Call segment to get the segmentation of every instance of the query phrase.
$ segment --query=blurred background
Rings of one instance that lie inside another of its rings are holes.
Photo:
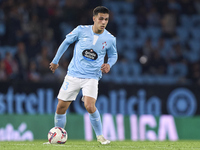
[[[84,25],[93,24],[92,17],[92,12],[95,7],[101,5],[106,6],[110,11],[110,16],[108,25],[106,29],[117,38],[117,48],[119,56],[118,60],[109,73],[104,75],[100,81],[99,94],[97,105],[105,123],[108,130],[104,130],[111,140],[122,140],[126,139],[139,140],[157,140],[200,139],[200,130],[198,129],[200,110],[198,107],[200,98],[199,90],[200,88],[200,0],[100,0],[96,1],[92,0],[0,0],[0,114],[0,118],[6,120],[5,122],[0,121],[0,140],[15,140],[10,137],[5,137],[3,132],[19,130],[18,139],[24,135],[25,129],[33,130],[32,139],[40,139],[47,138],[45,134],[53,125],[53,115],[55,111],[57,101],[56,97],[63,79],[66,74],[68,65],[73,54],[73,43],[68,49],[62,57],[60,61],[60,66],[53,75],[49,69],[49,64],[52,60],[59,46],[69,32],[79,25]],[[83,116],[85,112],[82,102],[77,100],[68,111],[70,118],[78,118],[78,120],[72,119],[76,122],[80,123],[80,118],[84,118],[82,123],[84,127],[87,123],[87,115]],[[34,117],[49,118],[45,121],[48,127],[43,130],[44,136],[39,135],[37,130],[30,126]],[[83,138],[87,140],[93,140],[92,135],[87,135],[91,129],[85,127],[71,138]],[[118,125],[123,126],[124,136],[118,133]],[[171,124],[164,126],[160,126],[166,118]],[[146,129],[146,125],[151,128],[154,134]],[[140,127],[142,120],[145,122],[145,127]],[[68,127],[69,131],[74,127],[72,123]],[[112,124],[107,120],[113,120],[113,127],[107,124]],[[22,121],[12,118],[24,118]],[[82,99],[80,93],[77,99]],[[186,131],[189,126],[192,130]],[[117,118],[122,120],[117,122]],[[126,126],[131,121],[131,125]],[[166,129],[164,133],[160,132]]]

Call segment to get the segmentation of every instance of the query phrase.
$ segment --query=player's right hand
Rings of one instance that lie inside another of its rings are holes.
[[[59,66],[59,64],[55,64],[51,62],[49,67],[52,72],[54,73],[55,71]]]

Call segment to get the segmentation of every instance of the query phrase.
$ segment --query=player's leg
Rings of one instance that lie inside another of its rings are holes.
[[[110,141],[105,139],[102,132],[102,125],[99,111],[98,110],[95,105],[96,101],[97,100],[91,97],[85,96],[84,97],[84,105],[86,109],[89,113],[90,121],[97,137],[97,141],[98,141],[102,144],[110,144]]]
[[[80,90],[79,83],[79,79],[74,77],[66,76],[64,81],[61,87],[57,99],[58,97],[58,102],[57,107],[54,118],[54,124],[55,126],[65,128],[67,115],[66,116],[66,112],[69,107],[71,103],[71,102],[75,100]],[[42,144],[51,144],[48,142],[46,142]]]
[[[65,128],[66,122],[66,112],[71,103],[71,102],[75,100],[80,90],[79,82],[80,82],[78,78],[75,78],[70,76],[66,76],[64,81],[61,87],[57,99],[58,97],[58,103],[57,108],[54,119],[55,126],[56,126],[60,127]]]
[[[84,105],[89,114],[90,120],[93,128],[96,134],[96,136],[102,135],[102,125],[100,115],[98,110],[95,105],[96,100],[94,98],[86,96],[84,96]]]
[[[60,99],[58,99],[57,109],[56,110],[54,118],[54,123],[55,127],[60,127],[64,129],[66,124],[66,112],[70,105],[72,101],[64,101]],[[45,144],[50,144],[49,140],[48,142],[42,143]]]
[[[97,140],[102,144],[108,144],[111,142],[107,140],[103,137],[102,129],[102,125],[99,111],[98,110],[95,105],[97,97],[98,91],[98,81],[94,79],[87,79],[83,81],[85,82],[84,83],[82,87],[83,97],[84,105],[89,114],[90,120],[91,123],[97,137]]]
[[[56,111],[54,118],[54,124],[56,127],[60,127],[65,128],[66,122],[66,112],[70,105],[72,101],[64,101],[60,99],[58,99],[58,103]]]

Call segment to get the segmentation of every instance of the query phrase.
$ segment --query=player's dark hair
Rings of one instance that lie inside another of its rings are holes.
[[[93,16],[99,15],[97,14],[99,13],[109,14],[109,12],[108,8],[107,8],[103,6],[100,6],[96,7],[93,11]]]

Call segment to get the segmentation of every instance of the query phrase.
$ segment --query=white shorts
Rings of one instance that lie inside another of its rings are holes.
[[[83,96],[87,96],[91,97],[95,99],[97,99],[98,89],[98,80],[94,79],[84,79],[73,77],[66,75],[63,83],[61,87],[58,95],[57,98],[62,100],[65,101],[74,101],[76,98],[80,90],[82,89]]]

